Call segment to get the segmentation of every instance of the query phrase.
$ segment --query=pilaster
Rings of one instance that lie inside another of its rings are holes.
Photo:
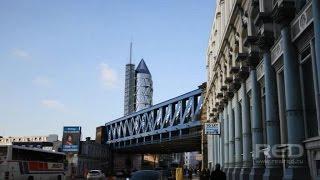
[[[261,101],[260,97],[259,86],[257,80],[257,78],[256,69],[252,67],[250,71],[251,84],[252,88],[251,90],[252,102],[252,117],[251,124],[252,136],[253,158],[253,166],[251,170],[249,178],[251,179],[249,180],[261,180],[263,176],[265,166],[264,162],[264,158],[263,154],[259,153],[255,153],[259,151],[258,150],[257,148],[259,144],[263,144],[263,133],[261,117]]]
[[[235,98],[234,118],[235,126],[235,167],[233,171],[233,180],[238,180],[240,179],[240,175],[242,164],[242,124],[241,111],[240,106],[238,100],[238,93],[236,93],[234,98]]]
[[[228,107],[228,115],[229,137],[229,154],[228,158],[229,162],[228,175],[228,177],[232,177],[232,173],[234,168],[235,162],[235,145],[234,132],[235,134],[234,127],[234,114],[232,108],[232,98],[229,98]]]
[[[318,102],[320,102],[320,13],[319,8],[320,10],[320,4],[319,0],[312,0],[313,21],[314,31],[315,41],[314,39],[315,49],[315,55],[317,70],[317,76],[313,77],[318,81],[318,85],[317,98]],[[317,111],[318,117],[320,116],[320,109],[319,107]],[[319,131],[319,135],[320,133],[320,127],[318,127]],[[320,119],[317,120],[320,121]],[[318,124],[320,124],[319,122]]]
[[[252,155],[250,154],[252,150],[252,138],[251,129],[249,100],[247,94],[246,83],[244,79],[241,84],[242,88],[241,94],[242,100],[242,112],[241,110],[242,116],[242,128],[243,148],[243,154],[242,159],[243,157],[243,163],[240,175],[240,180],[245,180],[249,179],[249,175],[251,170],[252,164]]]

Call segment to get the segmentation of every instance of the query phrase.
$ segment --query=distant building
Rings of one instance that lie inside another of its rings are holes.
[[[200,154],[197,152],[187,152],[185,153],[184,154],[184,166],[187,168],[196,168],[198,164],[197,156]]]
[[[17,145],[25,147],[40,148],[38,149],[50,150],[59,151],[61,146],[61,141],[58,140],[58,135],[54,134],[50,134],[52,135],[44,136],[26,136],[4,137],[0,138],[0,145]]]
[[[153,86],[152,77],[150,72],[144,60],[142,58],[136,69],[134,64],[132,64],[132,44],[130,44],[130,61],[126,66],[125,79],[125,83],[124,106],[124,115],[127,115],[132,113],[149,107],[152,105],[153,91]]]
[[[106,173],[107,169],[110,165],[110,154],[108,146],[109,145],[96,143],[95,140],[91,140],[90,138],[86,138],[86,141],[81,141],[80,144],[80,149],[79,153],[73,156],[73,160],[72,161],[76,166],[75,173],[77,177],[84,177],[86,173],[90,170],[94,169],[98,169],[103,171]]]
[[[99,144],[105,144],[106,140],[106,127],[104,126],[100,126],[96,128],[96,137],[95,142]]]
[[[18,136],[0,137],[0,145],[12,145],[13,142],[51,142],[58,141],[58,135],[49,135],[47,136]]]

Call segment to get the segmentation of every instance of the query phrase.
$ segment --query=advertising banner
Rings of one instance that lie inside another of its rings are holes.
[[[220,123],[205,123],[205,134],[208,135],[220,135]]]
[[[69,127],[64,127],[63,132],[62,147],[63,145],[62,150],[64,152],[71,152],[76,153],[79,151],[79,147],[81,134],[81,127],[77,126],[67,126]]]

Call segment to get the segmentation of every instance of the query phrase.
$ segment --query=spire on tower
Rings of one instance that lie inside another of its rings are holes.
[[[132,40],[130,43],[130,51],[129,64],[132,64]]]

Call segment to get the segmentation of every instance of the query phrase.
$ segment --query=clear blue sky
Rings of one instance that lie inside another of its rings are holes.
[[[206,80],[205,56],[216,0],[136,0],[52,1],[31,0],[24,1],[11,0],[0,2],[0,136],[35,135],[59,134],[60,139],[63,125],[81,125],[83,130],[83,138],[87,136],[94,137],[96,127],[123,115],[124,70],[129,58],[129,43],[133,38],[133,57],[136,64],[143,57],[152,73],[154,84],[154,103],[158,103],[195,89]]]

